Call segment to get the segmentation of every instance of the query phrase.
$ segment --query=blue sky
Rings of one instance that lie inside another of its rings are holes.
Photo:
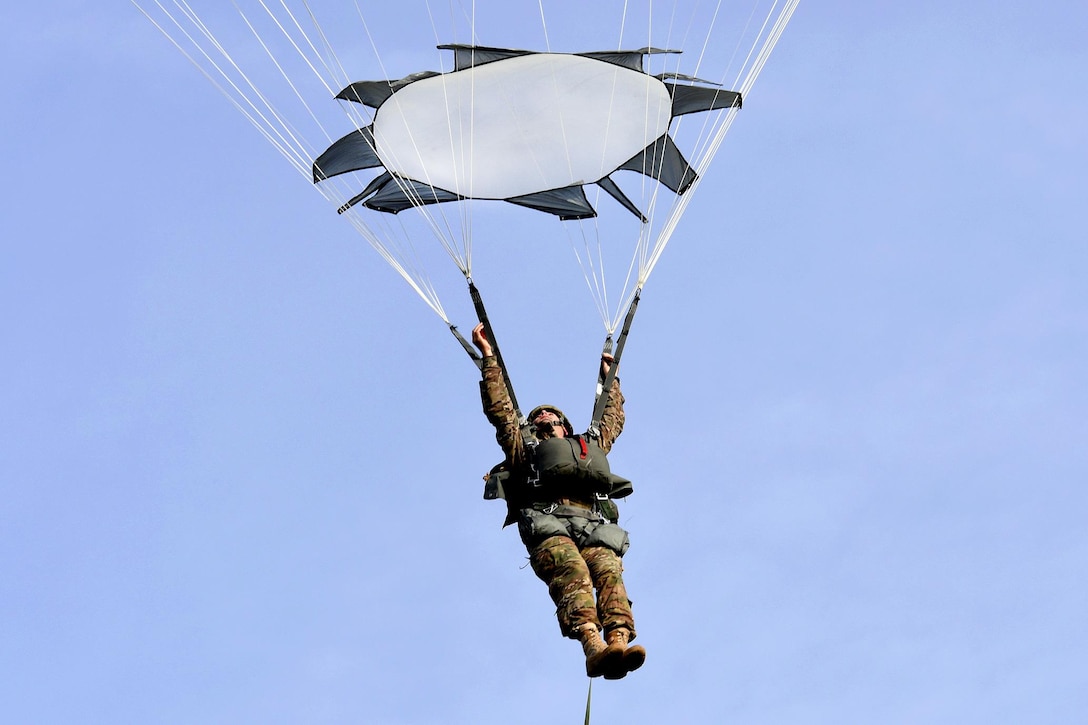
[[[803,1],[646,289],[622,368],[629,423],[610,460],[637,488],[622,510],[633,541],[626,574],[648,664],[626,680],[594,686],[594,723],[1075,723],[1087,715],[1088,499],[1088,291],[1085,7],[1080,3],[860,3]],[[480,500],[480,477],[499,455],[479,407],[476,372],[433,314],[127,2],[5,5],[3,137],[0,400],[0,622],[0,700],[10,722],[51,724],[580,723],[587,689],[577,644],[559,638],[551,607],[499,505]],[[483,286],[523,403],[555,402],[585,425],[601,331],[580,277],[562,280],[504,259],[509,228],[483,222],[476,233]],[[396,7],[368,13],[399,76],[433,55],[434,31]],[[539,47],[540,28],[479,5],[481,42]],[[549,33],[582,44],[596,23],[552,12]],[[545,237],[552,228],[518,218],[518,236]],[[381,77],[362,55],[359,76]]]

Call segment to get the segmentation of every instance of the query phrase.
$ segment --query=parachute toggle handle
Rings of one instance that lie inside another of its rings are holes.
[[[452,333],[473,361],[478,369],[482,369],[483,363],[483,358],[469,342],[463,336],[459,331],[456,326],[451,324],[449,328]]]
[[[605,374],[598,368],[598,380],[595,393],[595,406],[597,400],[601,397],[604,387]],[[607,336],[603,346],[601,355],[602,359],[607,355],[611,355],[613,350],[613,338],[610,332]]]
[[[469,287],[469,292],[480,323],[484,325],[484,332],[491,345],[498,364],[502,372],[514,410],[520,421],[522,416],[500,349],[498,345],[489,319],[480,294],[474,283],[470,277],[466,277]]]
[[[600,439],[600,422],[606,406],[611,388],[617,375],[621,357],[633,320],[640,299],[641,287],[637,287],[629,306],[621,332],[616,341],[615,352],[607,374],[602,376],[599,371],[597,391],[589,432],[591,436]],[[610,334],[606,339],[602,355],[610,353],[612,346],[612,339]]]

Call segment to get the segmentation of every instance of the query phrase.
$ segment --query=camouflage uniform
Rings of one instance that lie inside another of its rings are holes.
[[[593,511],[593,495],[538,501],[525,484],[528,470],[525,446],[505,381],[494,357],[483,358],[481,394],[485,414],[496,430],[496,439],[506,455],[505,466],[513,475],[506,491],[508,515],[504,526],[517,521],[522,541],[527,546],[532,569],[547,585],[556,609],[562,635],[576,639],[581,626],[592,623],[606,632],[619,628],[629,630],[632,641],[636,635],[630,603],[622,578],[622,556],[629,546],[627,532]],[[624,426],[623,399],[618,378],[612,386],[600,423],[600,436],[597,443],[607,454]]]

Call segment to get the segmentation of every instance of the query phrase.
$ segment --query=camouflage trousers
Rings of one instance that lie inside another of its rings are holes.
[[[518,525],[528,550],[531,566],[536,575],[547,584],[554,605],[562,635],[578,639],[578,631],[584,624],[593,624],[607,632],[619,628],[628,629],[632,641],[636,635],[630,601],[622,577],[622,555],[627,549],[627,534],[617,525],[575,517],[555,517],[536,512],[524,512]]]

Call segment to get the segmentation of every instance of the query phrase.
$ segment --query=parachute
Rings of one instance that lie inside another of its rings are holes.
[[[378,9],[329,0],[237,0],[233,11],[223,3],[182,0],[132,0],[136,5],[335,208],[472,351],[445,310],[446,288],[451,286],[447,257],[469,289],[478,317],[487,320],[472,273],[475,230],[490,227],[495,217],[505,229],[558,223],[557,237],[566,237],[610,343],[622,320],[627,329],[641,293],[738,112],[800,0],[750,0],[739,2],[683,0],[590,4],[568,0],[448,4],[449,18],[439,19],[435,0],[409,0]],[[497,46],[478,41],[483,34],[504,40]],[[495,209],[517,207],[515,222]],[[395,61],[402,73],[385,71]]]
[[[375,108],[375,122],[334,142],[314,163],[315,183],[337,174],[385,165],[387,170],[342,208],[343,212],[360,201],[373,210],[395,213],[418,205],[468,199],[499,199],[553,214],[565,221],[596,217],[582,186],[594,182],[645,223],[649,221],[609,176],[620,169],[640,171],[680,195],[695,181],[695,174],[667,133],[673,116],[741,105],[740,93],[712,88],[672,83],[644,74],[642,56],[666,51],[650,48],[634,51],[561,54],[468,46],[440,46],[457,52],[455,72],[389,81],[353,83],[336,96]],[[461,150],[472,146],[473,152],[467,163],[460,163]],[[447,114],[434,114],[434,108],[449,108]]]

